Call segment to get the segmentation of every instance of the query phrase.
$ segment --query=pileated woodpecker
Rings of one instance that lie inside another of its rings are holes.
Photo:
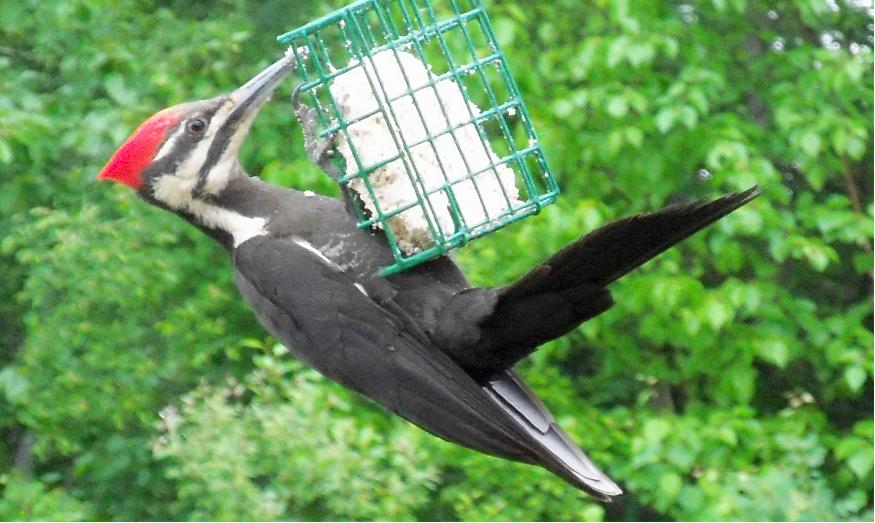
[[[384,235],[360,229],[343,201],[270,185],[246,174],[238,161],[238,152],[259,109],[296,63],[287,55],[231,94],[171,107],[152,116],[118,149],[98,177],[127,184],[149,203],[178,214],[225,246],[234,260],[236,284],[262,324],[297,357],[339,383],[369,397],[413,423],[442,438],[494,456],[540,465],[594,496],[607,501],[623,491],[595,466],[553,419],[549,412],[511,367],[545,342],[562,335],[612,306],[609,284],[668,248],[758,196],[758,187],[709,202],[678,206],[613,222],[576,240],[511,285],[497,288],[472,288],[450,257],[441,257],[385,279],[377,273],[394,259]],[[325,147],[312,140],[313,127],[304,118],[310,156],[319,161]]]

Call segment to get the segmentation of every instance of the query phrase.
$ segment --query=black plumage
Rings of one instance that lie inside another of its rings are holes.
[[[387,408],[440,437],[489,454],[543,466],[602,500],[620,493],[619,487],[599,471],[566,435],[511,367],[546,341],[563,334],[612,306],[606,285],[675,243],[756,197],[756,188],[710,202],[679,206],[614,222],[585,236],[560,251],[512,285],[502,288],[471,288],[450,258],[443,257],[387,279],[376,275],[393,257],[383,234],[359,229],[341,201],[274,187],[243,175],[235,178],[215,203],[243,214],[268,216],[267,234],[250,239],[232,250],[238,287],[263,324],[298,357],[332,379],[379,402]]]
[[[488,454],[544,467],[576,486],[605,501],[621,493],[620,488],[596,468],[560,427],[511,367],[543,344],[610,308],[613,302],[607,286],[645,261],[758,196],[757,187],[709,202],[678,206],[613,222],[571,243],[512,285],[499,288],[472,288],[449,256],[439,257],[391,277],[378,276],[381,268],[393,262],[393,254],[382,232],[359,229],[347,202],[270,185],[244,174],[236,156],[253,119],[280,80],[295,66],[287,55],[230,95],[178,106],[160,112],[143,124],[111,159],[99,177],[130,185],[145,201],[178,214],[224,245],[234,261],[236,284],[262,324],[296,356],[330,378],[366,396],[439,437]],[[328,150],[311,139],[307,150]],[[299,114],[305,123],[313,114]]]

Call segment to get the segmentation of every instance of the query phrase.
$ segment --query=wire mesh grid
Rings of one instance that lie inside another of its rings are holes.
[[[358,195],[356,206],[360,228],[383,228],[397,262],[383,270],[384,275],[394,274],[537,212],[557,198],[558,188],[483,6],[476,0],[361,0],[277,38],[279,42],[289,45],[298,60],[302,100],[316,110],[320,138],[336,136],[343,153],[332,159],[342,175],[338,181]]]

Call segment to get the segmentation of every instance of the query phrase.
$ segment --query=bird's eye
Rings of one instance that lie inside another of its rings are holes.
[[[207,122],[202,118],[195,118],[187,122],[186,129],[189,134],[193,135],[198,136],[204,133],[207,127]]]

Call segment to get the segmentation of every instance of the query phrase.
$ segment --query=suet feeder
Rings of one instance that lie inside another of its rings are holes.
[[[356,194],[355,205],[360,228],[383,229],[395,256],[395,263],[383,269],[382,275],[392,275],[537,212],[555,201],[559,191],[489,19],[479,0],[360,0],[277,38],[297,56],[301,100],[315,110],[319,137],[334,139],[337,151],[332,160],[339,174],[337,182]]]

